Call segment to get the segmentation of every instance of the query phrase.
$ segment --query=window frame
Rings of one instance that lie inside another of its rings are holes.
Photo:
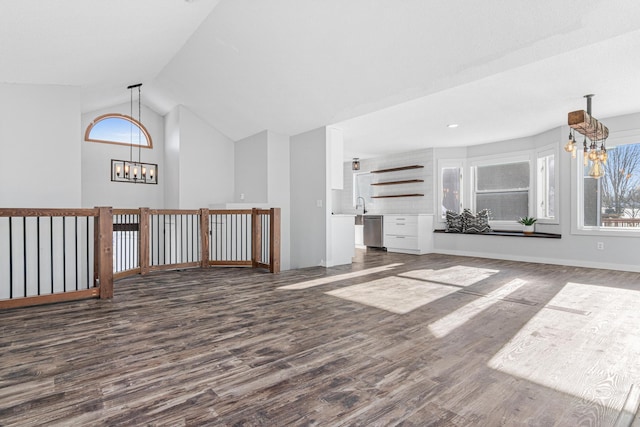
[[[142,123],[130,116],[118,113],[107,113],[97,117],[90,122],[85,131],[84,140],[88,142],[92,142],[138,147],[148,149],[153,149],[153,141],[148,131]],[[90,138],[91,131],[97,123],[110,118],[114,118],[126,120],[139,128],[144,135],[149,145],[136,144]]]
[[[532,211],[534,204],[534,196],[535,182],[534,168],[532,165],[533,151],[527,151],[514,152],[504,155],[495,155],[476,157],[469,160],[469,176],[470,180],[469,191],[469,205],[474,212],[477,210],[476,205],[477,167],[491,166],[505,164],[529,162],[529,186],[527,190],[528,194],[528,216],[533,216]],[[511,229],[519,226],[517,220],[489,220],[491,226],[503,229]]]
[[[559,196],[560,184],[559,174],[560,166],[560,161],[558,148],[558,144],[551,144],[536,150],[535,155],[535,169],[534,173],[535,177],[535,211],[534,215],[537,219],[537,223],[558,225],[560,217],[560,200]],[[538,208],[542,201],[541,193],[548,193],[548,187],[544,189],[540,187],[544,186],[543,179],[540,172],[539,163],[540,159],[550,157],[548,156],[553,156],[554,160],[554,176],[548,179],[553,179],[555,191],[554,196],[554,217],[540,217]]]
[[[640,234],[640,226],[636,230],[628,228],[620,227],[584,226],[584,169],[582,161],[583,151],[581,146],[578,146],[577,159],[572,159],[570,155],[565,156],[570,163],[570,175],[571,193],[577,196],[572,198],[575,202],[571,202],[571,235],[582,235],[616,237],[638,237]],[[615,147],[621,145],[640,144],[640,129],[633,129],[610,133],[607,143],[607,147]]]
[[[365,205],[369,205],[370,206],[375,204],[375,200],[371,196],[372,193],[371,188],[370,189],[369,195],[362,196],[358,196],[359,193],[357,192],[358,182],[357,177],[361,175],[369,175],[372,177],[371,171],[354,171],[352,175],[353,175],[352,192],[353,197],[352,198],[352,207],[355,209],[357,205],[357,197],[363,197]],[[369,187],[371,187],[370,183]]]
[[[460,171],[460,194],[459,198],[460,204],[460,213],[464,209],[465,203],[465,191],[466,161],[459,159],[438,159],[438,173],[436,178],[437,192],[436,190],[437,198],[436,208],[441,213],[436,215],[435,216],[438,222],[445,223],[446,221],[446,216],[444,212],[442,212],[442,201],[444,196],[442,174],[444,169],[451,168],[458,168]]]

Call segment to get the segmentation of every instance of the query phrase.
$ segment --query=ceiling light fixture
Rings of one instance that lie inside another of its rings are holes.
[[[355,171],[360,170],[360,165],[359,158],[353,158],[352,165],[352,170]]]
[[[451,123],[453,124],[448,124],[447,127],[450,128],[457,128],[459,125],[456,123]]]
[[[568,113],[568,124],[570,128],[569,139],[565,145],[564,150],[571,154],[572,158],[576,158],[577,144],[575,137],[576,132],[584,136],[583,143],[583,164],[586,168],[591,161],[591,167],[588,173],[590,177],[597,179],[601,178],[604,174],[604,169],[607,159],[606,140],[609,134],[608,128],[591,115],[591,100],[594,94],[589,94],[584,96],[587,100],[587,111],[581,110]]]
[[[134,104],[133,97],[133,89],[138,88],[138,117],[137,122],[141,124],[141,89],[142,83],[138,83],[127,87],[130,92],[130,131],[130,157],[128,161],[122,160],[111,159],[111,181],[148,184],[158,184],[158,164],[146,163],[141,162],[142,132],[141,128],[133,123],[133,108]],[[133,161],[133,146],[138,145],[138,157],[137,161]],[[134,126],[137,130],[137,145],[134,141]]]

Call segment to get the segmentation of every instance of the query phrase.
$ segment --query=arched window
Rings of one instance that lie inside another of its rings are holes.
[[[85,141],[138,146],[145,148],[152,148],[152,140],[148,132],[142,123],[131,117],[126,115],[115,113],[110,113],[99,116],[90,123],[85,132]]]

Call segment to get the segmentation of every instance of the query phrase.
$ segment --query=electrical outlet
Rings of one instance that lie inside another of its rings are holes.
[[[323,205],[323,201],[320,199],[319,198],[316,202],[317,207],[321,208]]]
[[[246,194],[242,193],[240,195],[240,200],[244,200],[245,199],[245,195]]]
[[[597,242],[597,250],[604,250],[604,242]]]

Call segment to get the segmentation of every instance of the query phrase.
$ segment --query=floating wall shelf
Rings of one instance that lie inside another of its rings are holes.
[[[411,180],[391,181],[375,183],[370,184],[376,186],[387,185],[405,184],[408,183],[415,183],[424,182],[424,180],[420,179],[409,179]]]
[[[370,172],[372,173],[383,173],[399,171],[406,170],[422,168],[424,168],[424,166],[420,165],[409,165],[411,166],[407,166],[392,168],[388,169],[374,170]]]
[[[424,194],[419,194],[415,193],[417,194],[400,194],[394,195],[376,196],[372,196],[372,198],[389,198],[408,197],[417,197],[424,196]]]
[[[371,183],[372,186],[384,186],[391,185],[408,184],[421,183],[425,180],[416,178],[417,179],[403,179],[392,181],[386,181],[374,183]],[[410,165],[406,166],[392,168],[371,171],[371,173],[382,173],[404,171],[424,168],[424,165]],[[373,199],[389,198],[410,197],[421,197],[425,194],[417,193],[404,193],[402,194],[396,194],[382,195],[372,196]]]

